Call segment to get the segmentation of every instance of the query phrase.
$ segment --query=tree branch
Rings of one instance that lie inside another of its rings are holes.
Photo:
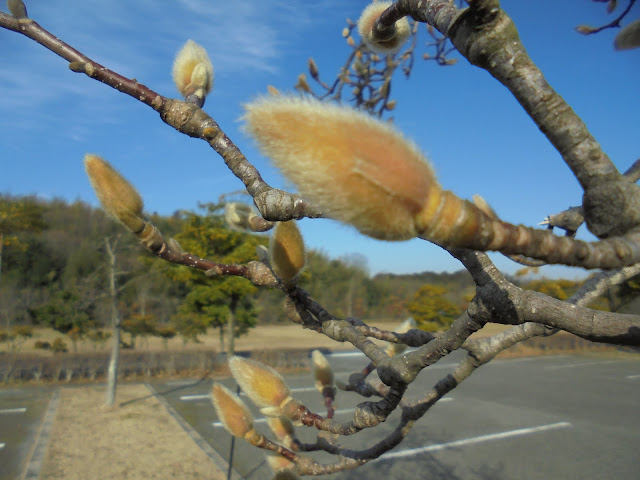
[[[451,39],[454,46],[472,64],[483,68],[509,89],[520,104],[562,156],[586,192],[583,204],[589,229],[600,238],[625,233],[640,225],[640,189],[624,180],[582,121],[562,98],[548,84],[541,72],[529,57],[521,42],[513,22],[500,8],[497,0],[474,0],[468,9],[460,10],[444,0],[398,0],[389,10],[389,20],[395,20],[400,15],[409,15],[415,20],[429,24]],[[383,13],[380,22],[388,21]]]
[[[259,173],[213,119],[196,105],[179,100],[163,97],[151,89],[135,80],[126,78],[92,60],[50,33],[31,19],[16,19],[0,11],[0,26],[27,36],[69,62],[72,71],[82,73],[123,93],[149,106],[158,112],[163,121],[185,135],[205,140],[223,159],[233,174],[244,183],[256,206],[266,220],[281,221],[306,217],[318,217],[322,214],[299,196],[271,187],[264,181]]]

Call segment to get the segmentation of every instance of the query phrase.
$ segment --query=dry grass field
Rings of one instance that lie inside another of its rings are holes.
[[[170,479],[193,480],[219,480],[227,478],[179,425],[144,385],[120,385],[117,392],[117,402],[125,405],[108,410],[101,406],[104,400],[104,387],[64,388],[61,393],[61,399],[49,441],[48,452],[39,478],[46,480],[126,479],[133,480],[166,480]]]
[[[236,339],[235,350],[240,351],[324,348],[332,350],[354,349],[352,345],[333,341],[325,336],[293,324],[282,325],[262,325],[250,330],[247,334]],[[200,343],[189,342],[185,344],[179,336],[169,340],[167,346],[170,351],[191,350],[220,351],[220,341],[217,331],[212,330],[200,338]],[[36,341],[45,341],[51,343],[57,338],[61,338],[67,345],[71,352],[72,346],[68,337],[51,329],[36,328],[32,338],[26,340],[19,350],[23,353],[39,353],[51,356],[50,352],[36,349],[34,345]],[[136,350],[161,352],[166,350],[162,340],[158,337],[138,338],[136,340]],[[96,347],[93,343],[86,339],[81,339],[77,344],[78,353],[105,352],[110,351],[110,339],[103,344]],[[489,336],[504,330],[505,326],[494,324],[490,324],[475,335],[480,336]],[[371,322],[372,326],[392,330],[401,322]],[[129,342],[129,334],[123,334],[123,339]],[[0,346],[0,351],[4,349]]]

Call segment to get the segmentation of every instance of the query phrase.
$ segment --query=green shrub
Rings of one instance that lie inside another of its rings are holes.
[[[34,347],[36,349],[48,350],[52,349],[52,346],[50,342],[46,341],[35,340]]]
[[[63,353],[68,352],[67,344],[60,338],[56,338],[51,345],[51,350],[55,353]]]

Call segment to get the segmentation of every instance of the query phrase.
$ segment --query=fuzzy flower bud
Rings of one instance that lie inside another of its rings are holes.
[[[251,206],[240,202],[232,202],[225,205],[224,217],[227,224],[232,228],[240,230],[246,230],[250,229],[249,219],[253,212]]]
[[[325,356],[318,350],[314,350],[312,353],[312,369],[315,382],[315,386],[318,391],[322,393],[325,387],[329,387],[334,388],[334,375],[331,367]]]
[[[281,416],[283,413],[283,407],[292,400],[289,389],[284,380],[276,371],[269,367],[258,362],[235,356],[229,360],[229,367],[234,378],[242,389],[257,406],[261,408],[261,412],[267,416]]]
[[[286,286],[294,283],[296,278],[305,264],[305,249],[303,240],[295,220],[284,222],[278,222],[274,229],[270,244],[270,256],[271,264],[275,274]]]
[[[617,50],[625,50],[640,47],[640,19],[639,19],[632,22],[620,30],[615,38],[614,45]]]
[[[397,355],[403,352],[407,348],[406,345],[398,343],[389,343],[385,351],[386,354],[390,357]],[[397,333],[405,333],[408,331],[417,327],[415,320],[411,316],[400,325],[400,326],[394,330]]]
[[[297,187],[302,195],[321,209],[324,215],[355,226],[361,232],[375,238],[391,240],[403,240],[417,236],[421,222],[431,220],[420,218],[424,209],[431,217],[440,203],[441,190],[428,163],[415,145],[406,139],[390,125],[356,110],[315,100],[280,96],[259,99],[246,106],[246,129],[257,141],[260,148]]]
[[[84,159],[85,169],[94,190],[103,207],[107,213],[134,233],[139,233],[144,227],[145,223],[142,217],[143,202],[141,197],[132,185],[125,179],[107,162],[97,155],[87,154]]]
[[[28,18],[27,10],[25,5],[22,0],[7,0],[7,4],[9,11],[13,17],[19,19],[23,19]]]
[[[266,419],[269,427],[274,434],[277,440],[283,445],[288,448],[291,448],[295,436],[294,427],[291,421],[286,417],[281,416],[277,417],[270,417]]]
[[[276,478],[285,479],[294,479],[299,478],[294,474],[295,467],[295,463],[280,455],[267,455],[266,460],[269,466],[274,473],[279,474],[277,473],[283,474],[289,471],[292,476],[281,476]]]
[[[191,40],[188,40],[176,56],[173,67],[173,78],[177,88],[181,95],[189,102],[194,103],[201,107],[204,103],[206,96],[212,89],[214,76],[213,66],[205,49]]]
[[[388,29],[390,36],[384,39],[380,39],[375,36],[373,31],[376,22],[380,16],[388,7],[392,5],[392,2],[374,2],[367,6],[361,15],[358,21],[358,32],[369,49],[375,52],[383,54],[391,54],[397,52],[407,40],[410,34],[410,27],[406,18],[397,21],[394,26]]]
[[[227,431],[232,435],[236,437],[243,438],[248,434],[253,433],[253,418],[247,407],[237,395],[219,383],[214,383],[212,391],[212,401],[218,417]]]

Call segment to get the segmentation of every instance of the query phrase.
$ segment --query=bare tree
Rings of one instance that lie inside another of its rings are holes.
[[[495,0],[469,0],[467,9],[442,0],[399,0],[391,5],[375,3],[359,21],[359,32],[368,47],[380,57],[395,53],[411,38],[412,26],[405,26],[407,17],[440,33],[470,63],[484,69],[507,88],[564,159],[584,190],[582,206],[548,217],[547,226],[563,229],[570,235],[556,236],[551,229],[539,230],[503,223],[481,198],[470,203],[441,188],[425,160],[390,127],[364,113],[312,100],[277,95],[250,104],[246,115],[249,131],[303,194],[293,194],[270,187],[214,119],[201,109],[211,84],[206,55],[191,45],[190,70],[177,85],[185,101],[168,98],[91,60],[29,18],[21,1],[9,1],[13,15],[0,14],[0,25],[31,38],[69,62],[71,70],[97,80],[153,108],[165,122],[183,134],[206,141],[245,186],[260,214],[245,210],[232,219],[236,225],[263,230],[298,218],[328,216],[353,225],[366,235],[389,239],[419,237],[442,246],[463,264],[476,282],[476,294],[465,312],[439,336],[412,328],[403,333],[379,330],[355,318],[336,318],[296,284],[303,244],[295,226],[276,229],[270,254],[245,265],[222,265],[185,252],[174,240],[167,240],[142,214],[142,203],[132,187],[116,173],[92,179],[104,207],[140,239],[143,246],[164,260],[202,270],[209,276],[228,275],[243,277],[258,286],[282,289],[286,293],[285,312],[292,321],[362,350],[372,364],[364,371],[353,375],[343,388],[377,400],[360,403],[351,418],[340,423],[333,418],[331,400],[335,392],[330,375],[319,373],[317,379],[329,413],[321,417],[293,398],[282,378],[268,367],[234,357],[230,362],[235,378],[265,414],[289,419],[320,431],[314,444],[304,444],[277,436],[278,444],[254,431],[249,411],[233,393],[215,385],[213,393],[218,413],[230,432],[259,447],[276,452],[288,468],[302,475],[317,475],[353,468],[378,457],[401,442],[418,420],[440,399],[504,349],[534,336],[549,336],[563,330],[594,342],[640,346],[640,316],[589,310],[588,303],[612,286],[640,273],[640,193],[637,166],[621,174],[582,121],[547,82],[522,45],[516,27]],[[485,252],[494,249],[518,259],[602,269],[565,302],[515,286],[494,266]],[[335,86],[327,85],[328,98],[344,84],[357,89],[354,100],[375,115],[391,110],[384,72],[370,66],[376,60],[372,53],[369,61],[360,59],[362,72],[379,83],[363,83],[361,77],[343,77]],[[451,374],[442,378],[418,400],[405,399],[404,393],[420,372],[460,347],[468,352]],[[400,405],[403,413],[396,427],[382,439],[359,451],[343,447],[328,433],[344,436],[381,425]],[[503,333],[479,341],[468,338],[489,322],[511,325]],[[304,453],[318,449],[336,455],[335,463],[319,464]],[[600,240],[589,243],[576,240],[572,234],[584,223]],[[371,338],[417,348],[407,353],[379,346]],[[390,67],[397,68],[403,61],[391,56]],[[308,65],[313,78],[317,77],[317,65]],[[298,90],[311,90],[302,78]],[[375,369],[381,382],[368,378]],[[356,143],[359,158],[351,149]],[[360,93],[370,87],[368,97]],[[389,153],[396,163],[389,165]]]

